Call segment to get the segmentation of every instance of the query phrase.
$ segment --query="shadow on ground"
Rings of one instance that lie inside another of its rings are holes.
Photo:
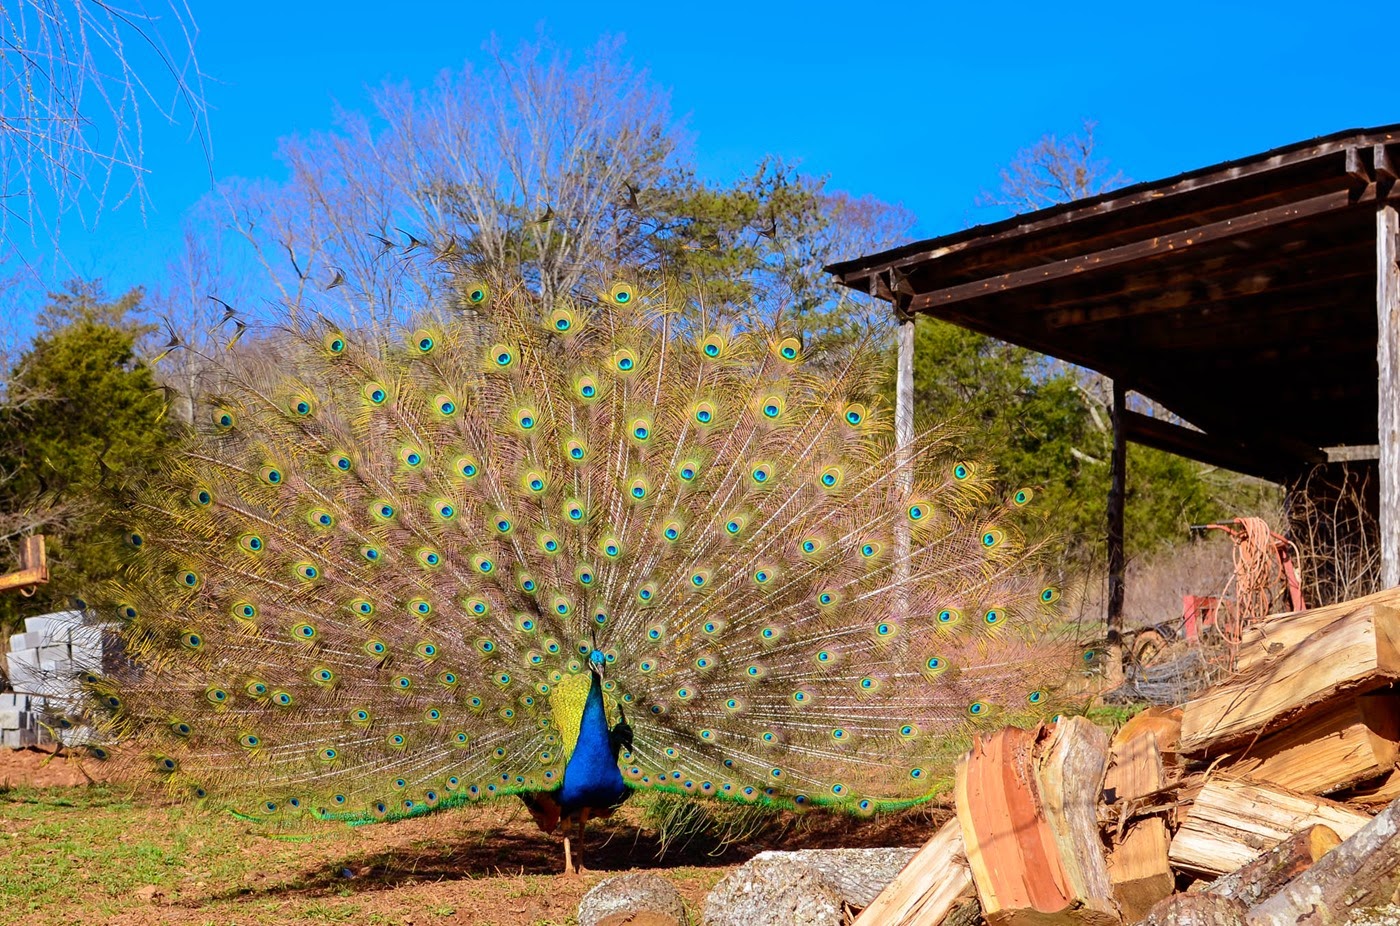
[[[468,830],[451,822],[450,815],[384,825],[392,828],[411,827],[417,832],[375,850],[336,856],[282,880],[234,888],[200,899],[200,903],[241,898],[345,895],[391,890],[411,884],[475,880],[488,877],[560,874],[563,864],[562,839],[539,832],[523,814],[492,825]],[[775,814],[736,843],[700,834],[663,848],[657,833],[625,821],[591,825],[583,849],[583,865],[593,873],[613,873],[637,869],[718,868],[736,865],[767,849],[840,848],[875,846],[919,845],[932,834],[947,812],[933,807],[862,820],[825,814]]]

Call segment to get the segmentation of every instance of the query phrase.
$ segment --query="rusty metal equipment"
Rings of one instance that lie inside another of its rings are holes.
[[[20,542],[19,563],[19,570],[5,574],[0,574],[0,592],[14,590],[27,597],[34,595],[38,585],[47,583],[49,578],[44,537],[36,534],[22,538]]]

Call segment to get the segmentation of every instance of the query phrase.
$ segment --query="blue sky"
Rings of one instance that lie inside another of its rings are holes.
[[[331,127],[333,105],[365,109],[367,87],[392,79],[424,85],[440,70],[479,60],[493,36],[508,49],[541,33],[580,55],[604,35],[623,36],[626,55],[671,93],[673,113],[687,121],[702,176],[730,180],[768,152],[799,160],[806,171],[830,176],[832,187],[902,203],[917,217],[919,236],[940,234],[1001,216],[973,205],[980,190],[996,187],[998,167],[1047,131],[1070,132],[1086,117],[1098,120],[1100,151],[1133,180],[1146,180],[1349,127],[1400,122],[1400,100],[1373,90],[1374,55],[1363,24],[1339,18],[1323,5],[1298,3],[1052,4],[1039,3],[807,4],[706,2],[702,4],[360,2],[191,0],[209,110],[215,177],[282,177],[275,155],[278,137]],[[156,279],[177,246],[181,216],[210,188],[209,168],[185,126],[147,126],[148,210],[144,221],[132,203],[102,214],[95,231],[70,230],[61,243],[72,267],[83,275],[104,277],[113,291]]]

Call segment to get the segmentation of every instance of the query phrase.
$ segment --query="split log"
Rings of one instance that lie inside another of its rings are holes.
[[[1241,673],[1251,671],[1274,660],[1306,639],[1334,622],[1358,609],[1372,605],[1381,605],[1400,608],[1400,588],[1392,588],[1370,595],[1304,611],[1281,613],[1252,624],[1243,633],[1236,661],[1236,670]]]
[[[1296,876],[1307,870],[1325,854],[1339,845],[1342,839],[1329,827],[1319,824],[1300,831],[1239,869],[1219,878],[1205,889],[1207,893],[1238,900],[1250,907],[1275,893]]]
[[[854,926],[952,926],[953,914],[969,900],[972,880],[965,856],[961,829],[958,820],[949,821],[932,836],[909,862],[855,920]],[[970,905],[978,907],[974,899]]]
[[[1317,704],[1334,699],[1342,692],[1362,693],[1380,688],[1400,677],[1400,609],[1382,604],[1365,604],[1326,625],[1326,633],[1314,633],[1255,670],[1235,676],[1235,680],[1213,688],[1184,705],[1180,749],[1187,754],[1217,753],[1280,727]]]
[[[1082,716],[1072,716],[1055,724],[1048,740],[1039,745],[1035,767],[1042,812],[1053,836],[1072,897],[1100,901],[1110,910],[1113,892],[1097,820],[1098,802],[1103,789],[1108,758],[1108,736],[1103,730]]]
[[[1345,839],[1371,821],[1369,815],[1334,801],[1245,780],[1227,780],[1216,778],[1207,783],[1195,797],[1170,844],[1169,857],[1175,867],[1194,874],[1215,877],[1242,867],[1297,832],[1319,824],[1328,826]]]
[[[1309,869],[1286,884],[1282,889],[1250,910],[1247,917],[1248,926],[1319,926],[1346,921],[1350,913],[1363,908],[1390,903],[1400,885],[1400,801],[1396,801],[1325,856]]]
[[[974,885],[988,926],[1037,926],[1041,924],[1077,924],[1081,926],[1114,926],[1119,920],[1110,897],[1078,894],[1072,885],[1092,881],[1093,860],[1077,859],[1067,866],[1062,853],[1090,840],[1065,834],[1079,816],[1064,807],[1049,810],[1058,820],[1053,828],[1046,816],[1041,785],[1037,780],[1035,746],[1043,732],[1008,728],[975,740],[973,749],[958,761],[955,791],[958,819]],[[1058,747],[1044,752],[1046,761],[1061,768],[1064,781],[1076,780],[1080,773],[1054,758],[1056,752],[1072,752],[1073,747]],[[1066,724],[1067,736],[1077,741],[1090,741],[1086,731],[1072,730],[1077,724]]]
[[[1170,838],[1165,821],[1159,814],[1129,820],[1120,826],[1121,840],[1116,840],[1109,857],[1109,874],[1114,896],[1127,922],[1135,922],[1143,918],[1154,904],[1172,894],[1175,884],[1168,857]],[[1157,731],[1152,725],[1143,724],[1136,727],[1125,725],[1114,738],[1112,761],[1105,780],[1104,799],[1122,814],[1131,814],[1135,802],[1158,791],[1166,784],[1164,764],[1157,745]]]
[[[1138,926],[1244,926],[1246,913],[1245,905],[1238,900],[1205,893],[1185,893],[1165,899],[1154,906]]]
[[[1230,773],[1309,793],[1328,794],[1386,774],[1394,768],[1400,753],[1400,698],[1389,690],[1340,700],[1245,748],[1244,756],[1231,764]]]
[[[1180,764],[1178,747],[1181,733],[1182,711],[1180,707],[1151,706],[1133,716],[1113,736],[1113,746],[1116,751],[1118,744],[1130,741],[1148,731],[1155,735],[1157,750],[1166,769],[1175,768]]]
[[[1383,778],[1359,786],[1337,795],[1337,799],[1364,805],[1383,806],[1390,803],[1400,797],[1400,769],[1395,769]]]

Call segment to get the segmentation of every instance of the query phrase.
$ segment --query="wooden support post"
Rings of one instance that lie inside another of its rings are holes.
[[[1381,575],[1382,585],[1388,588],[1400,585],[1400,210],[1394,202],[1384,202],[1377,211],[1377,288],[1379,397],[1380,495]]]
[[[906,494],[912,490],[914,482],[913,460],[914,422],[913,402],[915,321],[913,316],[900,316],[898,344],[895,422],[896,459],[899,486]],[[908,613],[907,585],[910,574],[911,535],[908,524],[902,518],[897,520],[895,533],[896,559],[896,580],[901,586],[900,607],[906,617]]]
[[[898,335],[897,381],[895,418],[896,422],[896,451],[901,471],[901,485],[912,486],[913,472],[906,467],[912,462],[911,457],[914,438],[913,408],[915,321],[912,316],[901,318]]]
[[[1120,379],[1114,379],[1112,386],[1112,426],[1111,481],[1107,507],[1107,551],[1108,585],[1107,635],[1110,649],[1121,648],[1125,591],[1124,581],[1126,561],[1124,542],[1124,522],[1127,456],[1126,431],[1126,389]]]

